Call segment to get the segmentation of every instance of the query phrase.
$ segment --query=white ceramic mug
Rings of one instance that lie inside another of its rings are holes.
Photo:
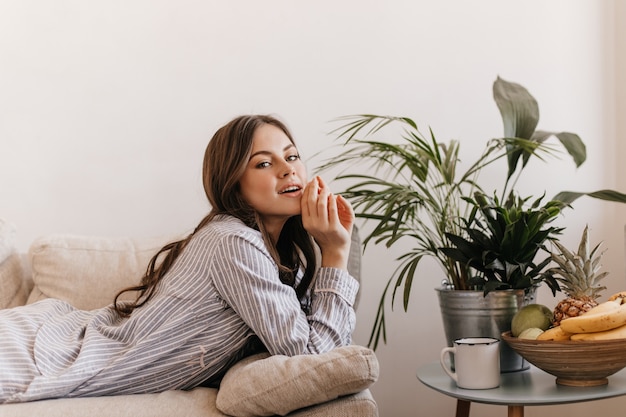
[[[469,389],[488,389],[497,387],[500,383],[500,367],[499,340],[491,337],[471,337],[454,340],[454,347],[447,347],[443,349],[440,354],[440,359],[441,365],[446,373],[455,381],[458,387]],[[447,355],[454,355],[454,370],[452,370],[449,363],[446,359]]]

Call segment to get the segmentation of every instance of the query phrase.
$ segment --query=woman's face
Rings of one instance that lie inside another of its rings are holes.
[[[306,181],[306,169],[295,146],[281,129],[271,124],[263,124],[254,131],[251,156],[240,182],[240,187],[243,198],[258,212],[265,227],[270,233],[279,233],[288,218],[301,213],[300,201]]]

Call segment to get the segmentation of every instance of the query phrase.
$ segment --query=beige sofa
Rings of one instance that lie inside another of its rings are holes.
[[[364,347],[355,345],[339,348],[321,355],[305,355],[293,357],[258,355],[244,359],[228,371],[219,389],[199,387],[190,391],[169,391],[160,393],[119,396],[45,400],[27,403],[0,405],[0,417],[7,416],[15,417],[40,415],[64,417],[81,416],[117,417],[166,416],[204,417],[285,415],[303,417],[308,416],[361,417],[378,416],[377,406],[368,388],[377,380],[379,368],[374,352]],[[150,258],[169,238],[140,239],[53,235],[37,239],[26,254],[17,253],[12,247],[13,227],[0,219],[0,308],[9,308],[51,297],[63,299],[82,309],[92,309],[108,304],[118,290],[134,283],[129,277],[140,277]],[[354,275],[359,276],[359,250],[357,244],[351,266]]]

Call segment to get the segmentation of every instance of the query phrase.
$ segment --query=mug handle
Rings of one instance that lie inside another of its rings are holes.
[[[450,367],[447,364],[445,360],[447,355],[451,355],[456,353],[456,348],[454,347],[446,347],[441,350],[440,355],[440,363],[444,371],[456,382],[458,382],[458,378],[456,373],[452,371]]]

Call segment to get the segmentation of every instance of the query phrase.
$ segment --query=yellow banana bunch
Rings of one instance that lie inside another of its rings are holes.
[[[580,316],[567,318],[561,322],[560,327],[563,332],[572,334],[570,340],[602,340],[618,338],[626,338],[626,292],[621,292],[615,294],[607,301],[598,305]],[[555,339],[546,339],[549,340],[557,340]]]

